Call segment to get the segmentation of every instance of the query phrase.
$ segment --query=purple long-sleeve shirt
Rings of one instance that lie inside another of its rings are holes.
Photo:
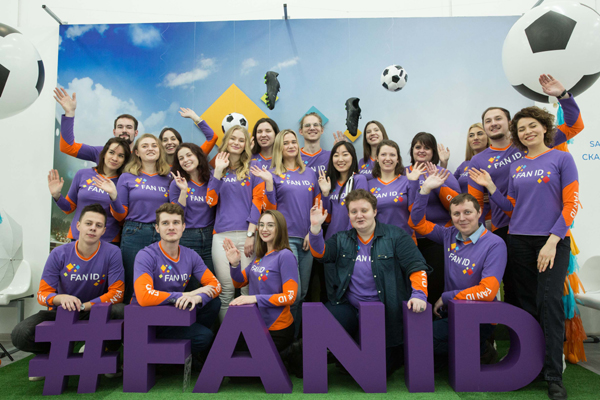
[[[366,176],[368,180],[373,179],[373,178],[372,174],[376,159],[370,158],[366,161],[362,158],[361,158],[358,163],[359,169],[359,173],[362,174]]]
[[[409,182],[406,176],[400,175],[391,181],[386,183],[379,178],[369,180],[369,190],[377,199],[377,214],[376,218],[380,222],[397,226],[401,228],[409,234],[414,240],[415,236],[413,229],[409,227],[408,223],[409,213],[409,192],[410,187]]]
[[[314,171],[318,175],[319,172],[322,171],[326,172],[328,167],[331,151],[321,149],[313,154],[308,153],[301,149],[301,157],[306,166]]]
[[[114,217],[120,221],[124,220],[145,223],[152,223],[156,221],[155,211],[163,204],[169,202],[169,177],[156,174],[149,175],[141,171],[139,177],[130,173],[123,173],[118,180],[117,189],[118,194],[116,200],[111,203],[111,211]]]
[[[184,207],[179,201],[181,191],[174,180],[170,182],[169,193],[169,200],[173,203],[180,205],[184,209],[186,229],[205,228],[214,225],[215,221],[216,207],[211,206],[207,203],[208,183],[199,183],[192,180],[188,180],[188,188],[186,198],[186,204]],[[210,179],[214,179],[211,175]]]
[[[326,209],[331,217],[331,220],[327,229],[325,240],[328,239],[336,233],[340,231],[347,230],[352,228],[348,214],[348,210],[344,200],[348,193],[348,182],[344,187],[342,193],[342,185],[337,181],[328,196],[322,196],[323,204],[323,208]],[[356,174],[351,178],[353,179],[352,190],[363,189],[368,191],[368,185],[366,177],[363,175]]]

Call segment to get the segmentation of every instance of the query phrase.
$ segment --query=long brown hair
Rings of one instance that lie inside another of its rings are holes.
[[[131,155],[131,150],[128,142],[124,138],[113,137],[107,141],[99,156],[99,160],[96,168],[97,172],[103,175],[106,175],[105,170],[105,157],[109,149],[112,144],[116,143],[123,148],[124,152],[124,161],[120,168],[118,168],[116,172],[117,176],[121,175],[125,167],[128,163]]]
[[[185,178],[186,180],[190,180],[190,174],[184,170],[181,166],[179,159],[179,153],[182,149],[187,148],[195,155],[198,160],[198,165],[197,169],[200,182],[197,183],[207,183],[210,178],[210,168],[209,163],[206,156],[202,150],[201,147],[193,143],[182,143],[176,148],[174,162],[172,169],[173,173],[179,172],[181,176]]]
[[[279,251],[283,249],[291,250],[289,243],[287,224],[285,218],[282,213],[276,210],[264,210],[258,222],[266,215],[270,215],[274,218],[276,232],[273,247],[274,251]],[[255,236],[255,240],[254,247],[255,245],[256,260],[264,257],[267,252],[267,245],[261,238],[257,227],[257,233]]]
[[[405,169],[402,162],[402,158],[400,154],[400,150],[398,145],[395,141],[391,140],[383,140],[378,146],[376,152],[377,152],[376,157],[378,157],[382,147],[385,146],[391,147],[395,149],[397,153],[398,158],[398,162],[395,168],[394,175],[398,176],[399,175],[405,175]],[[372,173],[374,178],[381,178],[381,167],[378,161],[376,159]]]
[[[367,141],[367,137],[366,133],[367,127],[371,124],[377,125],[382,134],[382,140],[388,140],[389,138],[383,125],[378,121],[373,120],[366,123],[363,133],[363,162],[367,163],[371,157],[371,145]]]

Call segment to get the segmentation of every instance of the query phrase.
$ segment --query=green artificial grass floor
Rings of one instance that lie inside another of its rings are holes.
[[[426,399],[444,400],[449,399],[499,399],[522,400],[547,398],[547,384],[543,382],[535,382],[517,391],[504,393],[456,393],[450,386],[447,371],[435,374],[435,393],[409,393],[404,382],[404,369],[397,371],[387,380],[387,394],[366,394],[350,376],[340,373],[334,365],[329,365],[329,390],[328,394],[303,394],[303,380],[292,376],[293,394],[266,394],[260,380],[256,378],[233,382],[225,378],[217,394],[201,394],[202,399],[233,399],[237,400],[256,399],[291,399],[325,397],[329,399],[384,399],[404,397],[417,400]],[[67,388],[60,399],[76,398],[81,399],[114,399],[118,398],[139,399],[169,398],[171,400],[196,396],[192,391],[198,375],[193,373],[189,388],[186,393],[182,393],[183,366],[159,366],[157,370],[156,385],[147,393],[122,393],[122,378],[110,379],[102,377],[97,392],[92,394],[77,394],[78,377],[71,377]],[[29,357],[0,369],[0,399],[44,398],[42,394],[44,382],[28,382],[28,367]],[[564,382],[570,399],[585,399],[596,400],[600,399],[600,376],[580,366],[569,364],[563,376]],[[497,341],[500,357],[508,352],[508,341]]]

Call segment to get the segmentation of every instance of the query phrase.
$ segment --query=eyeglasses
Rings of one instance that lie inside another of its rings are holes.
[[[303,128],[307,128],[307,129],[311,127],[311,126],[317,128],[321,126],[321,123],[317,123],[309,124],[311,123],[307,123],[303,125]]]
[[[258,228],[259,226],[259,229],[265,229],[271,230],[275,229],[276,226],[275,223],[269,223],[265,224],[263,223],[259,223]]]

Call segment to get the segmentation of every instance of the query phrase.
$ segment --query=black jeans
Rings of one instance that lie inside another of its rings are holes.
[[[428,275],[427,289],[428,293],[428,301],[433,305],[439,299],[444,291],[444,286],[445,282],[444,278],[445,258],[444,249],[443,245],[426,238],[418,238],[417,241],[419,250],[423,256],[427,264],[433,267],[433,272]]]
[[[278,352],[281,352],[291,345],[294,340],[295,326],[293,322],[291,325],[285,328],[278,330],[269,330],[270,335]],[[241,335],[234,350],[239,351],[248,351],[248,348],[244,338]]]
[[[562,381],[562,363],[565,316],[562,299],[565,279],[567,275],[570,258],[570,238],[566,237],[557,243],[553,269],[548,268],[541,274],[537,269],[537,260],[539,252],[548,240],[548,236],[509,235],[509,252],[512,256],[515,278],[515,294],[520,307],[536,318],[540,324],[545,338],[545,355],[543,373],[546,381]]]
[[[35,329],[38,324],[48,321],[55,321],[56,317],[56,310],[44,310],[27,318],[18,324],[13,330],[11,334],[12,343],[19,350],[36,354],[47,354],[50,350],[51,343],[47,342],[35,342]],[[121,303],[112,305],[110,319],[124,319],[124,304]],[[119,348],[122,341],[111,341],[106,343],[110,351],[114,351]],[[79,313],[79,320],[89,320],[90,311],[84,311]]]
[[[502,228],[496,229],[493,233],[502,238],[507,246],[507,262],[505,270],[502,281],[504,285],[504,296],[503,301],[507,303],[517,307],[522,308],[518,301],[515,291],[515,281],[516,277],[513,271],[514,267],[511,258],[511,253],[509,243],[508,226]]]

